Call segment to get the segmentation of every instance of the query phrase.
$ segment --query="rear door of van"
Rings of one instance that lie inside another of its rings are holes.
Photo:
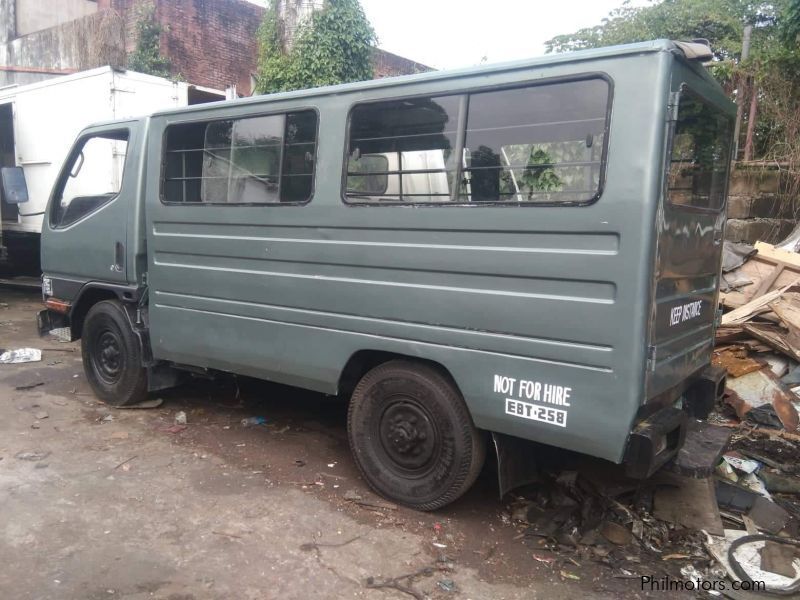
[[[713,346],[725,219],[727,184],[731,155],[733,122],[727,104],[721,103],[714,85],[687,69],[676,69],[673,80],[663,199],[656,220],[657,240],[654,275],[649,348],[647,398],[652,399],[669,390],[680,390],[680,385],[709,363]]]

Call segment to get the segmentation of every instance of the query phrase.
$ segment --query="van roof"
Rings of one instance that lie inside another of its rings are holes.
[[[657,52],[672,52],[686,58],[685,48],[689,46],[699,46],[700,44],[680,42],[680,44],[666,39],[660,39],[651,41],[554,54],[527,59],[471,67],[386,78],[264,95],[252,96],[247,98],[208,103],[175,109],[166,109],[155,112],[153,116],[171,115],[203,110],[222,103],[229,105],[233,103],[237,104],[258,103],[342,94],[409,84],[449,79],[465,76],[516,70],[539,66],[587,61],[605,58]]]

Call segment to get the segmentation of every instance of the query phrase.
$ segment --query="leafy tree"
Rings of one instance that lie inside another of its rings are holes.
[[[613,45],[661,38],[681,40],[700,38],[708,39],[718,60],[737,58],[741,53],[744,24],[767,26],[776,21],[776,2],[751,2],[747,0],[665,0],[659,3],[652,0],[650,5],[635,8],[626,0],[621,7],[611,12],[600,25],[582,29],[573,33],[554,37],[545,44],[548,52],[556,52]]]
[[[531,148],[528,163],[520,180],[524,187],[528,192],[528,198],[531,199],[536,192],[545,192],[560,191],[563,187],[562,181],[555,171],[552,167],[553,159],[549,153],[545,150],[534,146]]]
[[[785,12],[785,18],[782,24],[782,36],[784,41],[789,48],[796,48],[800,43],[800,0],[789,0]]]
[[[263,94],[371,79],[373,75],[372,52],[377,40],[374,31],[366,17],[358,0],[328,0],[322,9],[314,12],[307,22],[302,24],[294,45],[288,52],[284,51],[282,36],[282,25],[277,15],[276,0],[271,0],[259,30],[259,57],[256,92]]]
[[[161,77],[171,78],[172,67],[171,62],[160,53],[160,38],[165,29],[157,20],[155,14],[155,7],[152,0],[143,0],[135,6],[135,16],[136,44],[135,48],[128,57],[128,69],[135,71]]]
[[[737,100],[747,107],[755,94],[760,116],[754,121],[756,153],[760,155],[785,156],[792,143],[786,136],[797,128],[789,125],[799,119],[798,92],[800,88],[800,45],[797,40],[800,29],[800,0],[753,1],[749,0],[652,0],[649,5],[634,8],[627,1],[598,25],[569,34],[557,36],[545,43],[549,52],[589,48],[662,38],[673,39],[708,38],[715,55],[710,71],[730,94],[744,82],[745,95]],[[747,61],[741,61],[743,31],[746,25],[753,25],[750,55]]]

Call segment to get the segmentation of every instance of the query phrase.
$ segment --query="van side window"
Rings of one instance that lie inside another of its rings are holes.
[[[93,135],[83,140],[73,152],[68,170],[58,184],[50,218],[52,226],[56,228],[68,226],[101,207],[118,195],[121,187],[129,135],[128,130]]]
[[[348,156],[346,198],[351,202],[448,202],[451,198],[451,188],[456,172],[456,158],[455,154],[460,100],[458,96],[411,98],[412,99],[358,105],[352,111],[350,123],[350,136]]]
[[[605,79],[595,77],[580,80],[533,85],[524,87],[433,98],[414,98],[358,105],[351,111],[345,197],[348,202],[423,203],[513,203],[578,204],[591,201],[599,195],[601,189],[611,86]],[[467,107],[465,116],[459,113]]]
[[[465,165],[461,193],[472,202],[584,203],[593,199],[599,193],[609,97],[609,85],[604,79],[591,79],[472,94],[470,98],[465,143]]]
[[[673,138],[667,182],[669,200],[672,204],[714,210],[720,210],[724,204],[729,166],[731,158],[732,119],[687,90],[681,94]]]
[[[283,114],[175,125],[167,127],[163,172],[163,198],[165,202],[219,204],[270,204],[307,202],[312,196],[317,134],[317,114],[311,110]]]

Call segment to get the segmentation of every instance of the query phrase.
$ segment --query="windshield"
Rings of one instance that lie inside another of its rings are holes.
[[[718,210],[724,205],[731,153],[732,133],[732,119],[687,89],[681,93],[677,120],[674,131],[667,182],[669,201],[676,205]]]

